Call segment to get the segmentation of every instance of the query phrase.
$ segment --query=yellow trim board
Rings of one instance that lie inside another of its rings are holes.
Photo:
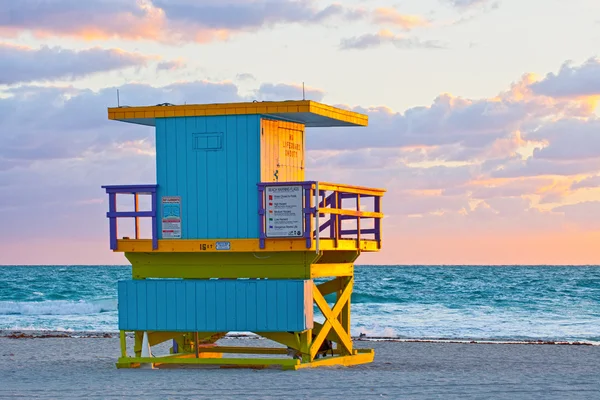
[[[271,116],[292,122],[300,123],[310,127],[343,126],[367,126],[369,120],[367,115],[327,105],[309,100],[297,100],[299,101],[248,102],[211,104],[200,104],[157,106],[114,107],[108,108],[108,119],[154,126],[156,118],[161,118],[195,116],[255,115]]]
[[[152,239],[118,239],[116,252],[169,253],[217,253],[246,252],[279,252],[312,251],[316,250],[314,239],[312,243],[312,248],[306,248],[305,238],[299,239],[265,239],[265,249],[260,248],[259,239],[218,239],[214,240],[182,239],[166,239],[158,240],[158,249],[152,250]],[[376,252],[380,250],[375,240],[338,239],[337,244],[334,239],[319,239],[319,251],[338,251],[359,250],[367,252]],[[231,245],[229,250],[217,250],[217,242],[227,242]]]
[[[340,184],[327,182],[319,182],[319,190],[332,191],[339,191],[347,193],[360,194],[377,196],[382,197],[386,190],[381,188],[373,188],[361,186],[353,185]],[[315,189],[315,185],[312,185],[313,189]]]
[[[160,253],[156,254],[144,253],[124,253],[132,265],[132,273],[133,279],[158,278],[200,279],[219,278],[237,279],[242,278],[297,279],[309,279],[325,277],[352,276],[354,271],[353,263],[318,263],[318,256],[314,252],[296,253],[272,253],[268,256],[257,258],[254,253],[237,253],[221,254],[209,253],[205,254],[197,253]]]

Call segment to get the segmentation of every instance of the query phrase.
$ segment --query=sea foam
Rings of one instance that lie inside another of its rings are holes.
[[[87,300],[73,301],[56,300],[52,301],[28,302],[0,301],[0,315],[86,315],[103,313],[117,310],[117,299],[104,299],[92,301]]]

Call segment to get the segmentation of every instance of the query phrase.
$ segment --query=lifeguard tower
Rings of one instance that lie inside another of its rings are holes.
[[[103,186],[109,197],[110,248],[116,252],[123,252],[132,265],[132,279],[118,282],[118,305],[121,354],[116,367],[127,368],[143,365],[186,364],[258,368],[276,366],[286,369],[336,365],[352,365],[371,362],[375,355],[371,349],[355,349],[351,336],[351,296],[354,279],[354,262],[362,252],[375,252],[381,249],[381,200],[385,190],[305,180],[305,128],[367,126],[368,116],[307,100],[295,101],[192,105],[168,105],[108,108],[108,119],[156,127],[156,184]],[[229,332],[251,332],[283,345],[279,347],[224,347],[215,343]],[[116,221],[122,218],[134,220],[134,236],[119,238]],[[150,347],[167,341],[173,342],[169,355],[152,356]],[[132,211],[117,211],[117,196],[133,195]],[[142,238],[138,222],[143,218],[151,219],[151,237]],[[140,210],[139,200],[142,195],[150,196],[150,210]],[[126,332],[135,333],[135,346],[129,350],[126,344]]]

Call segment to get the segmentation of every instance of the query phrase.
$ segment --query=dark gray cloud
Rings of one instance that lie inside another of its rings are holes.
[[[349,38],[342,39],[340,43],[340,50],[364,50],[379,47],[383,45],[390,44],[399,49],[443,49],[448,48],[446,44],[442,42],[434,40],[424,40],[414,37],[406,37],[392,34],[388,32],[382,32],[374,34],[366,34]]]
[[[16,46],[0,42],[0,85],[6,85],[36,81],[69,80],[80,78],[96,73],[104,72],[137,66],[145,66],[153,57],[146,56],[114,49],[107,49],[95,48],[77,51],[56,47],[43,46],[38,49]]]
[[[531,89],[537,94],[555,97],[572,97],[583,96],[600,95],[600,59],[596,58],[592,58],[585,61],[582,65],[576,66],[571,62],[564,63],[557,74],[551,73],[547,74],[544,79],[531,85]]]

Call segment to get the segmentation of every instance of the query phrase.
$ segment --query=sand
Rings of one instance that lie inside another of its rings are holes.
[[[167,369],[156,370],[116,369],[114,364],[119,354],[119,341],[116,337],[78,338],[28,338],[14,339],[0,336],[0,398],[105,399],[132,397],[144,399],[175,399],[198,398],[223,399],[278,399],[285,398],[304,399],[343,398],[347,400],[371,398],[448,399],[494,398],[500,399],[600,399],[600,346],[388,342],[355,341],[356,347],[370,347],[376,350],[375,363],[347,368],[342,367],[288,371],[273,370]],[[243,345],[260,342],[252,339],[222,339],[222,345]]]

